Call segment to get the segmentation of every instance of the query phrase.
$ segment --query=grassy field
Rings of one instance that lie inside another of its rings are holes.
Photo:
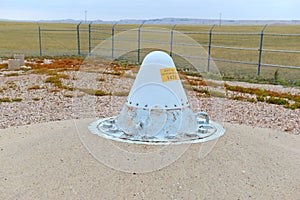
[[[263,26],[215,26],[213,30],[211,55],[215,58],[229,60],[234,60],[258,63],[258,51],[260,38],[259,34]],[[23,53],[27,56],[39,56],[38,23],[0,22],[0,57],[10,57],[15,53]],[[261,77],[257,76],[257,65],[248,65],[229,63],[216,62],[217,66],[220,70],[221,74],[227,79],[266,82],[276,82],[282,84],[289,84],[300,85],[300,69],[287,69],[272,67],[261,67]],[[77,55],[77,39],[76,24],[49,24],[41,23],[40,26],[42,30],[42,43],[43,55],[55,56],[72,55]],[[280,50],[295,50],[300,51],[300,36],[272,36],[267,34],[300,34],[300,26],[288,26],[270,25],[265,29],[265,33],[263,45],[263,49]],[[267,52],[263,52],[262,57],[262,63],[271,64],[295,66],[300,66],[300,53]],[[208,32],[212,26],[179,25],[175,27],[175,31],[182,32],[201,32],[201,34],[187,34],[192,38],[200,44],[207,50],[208,38]],[[110,37],[112,25],[103,25],[93,24],[92,38],[91,45],[96,46],[105,38]],[[86,55],[88,52],[88,25],[83,23],[80,27],[80,34],[81,54]],[[116,25],[115,34],[121,33],[123,29],[135,29],[140,25]],[[172,29],[172,25],[151,25],[145,24],[142,29],[150,27]],[[240,48],[253,48],[256,50],[241,50],[217,48],[217,46],[226,46]],[[254,35],[241,35],[223,34],[226,33],[251,33]],[[46,29],[52,29],[61,30],[66,29],[71,31],[46,31]],[[169,35],[164,38],[169,40]]]

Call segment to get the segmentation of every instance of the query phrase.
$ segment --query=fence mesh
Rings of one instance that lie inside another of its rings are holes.
[[[100,43],[108,43],[103,48],[104,56],[114,58],[125,59],[135,62],[141,62],[144,56],[149,52],[156,49],[162,49],[176,58],[179,67],[188,67],[189,63],[184,62],[185,58],[194,58],[197,65],[208,71],[210,62],[215,62],[223,76],[228,78],[233,77],[249,78],[250,79],[259,75],[261,79],[274,79],[274,74],[281,76],[283,80],[291,82],[299,82],[300,72],[300,31],[299,26],[268,26],[264,27],[258,26],[223,26],[157,25],[140,24],[136,25],[102,24],[60,24],[40,23],[0,22],[0,58],[7,57],[11,57],[17,53],[25,54],[26,57],[33,56],[87,56],[92,54]],[[197,54],[197,45],[189,41],[189,39],[197,42],[208,54],[203,55]],[[186,39],[183,40],[179,35],[186,35]],[[127,34],[127,37],[119,37],[123,34]],[[190,49],[187,51],[181,51],[181,49]]]

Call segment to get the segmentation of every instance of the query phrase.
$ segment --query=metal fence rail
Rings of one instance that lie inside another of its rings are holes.
[[[107,51],[111,52],[111,57],[114,58],[117,51],[128,51],[135,52],[137,63],[142,61],[143,45],[150,44],[165,45],[169,50],[169,55],[174,56],[174,48],[179,46],[183,48],[188,47],[194,48],[197,45],[176,40],[175,33],[178,26],[174,25],[169,29],[144,29],[144,23],[137,25],[135,29],[121,27],[117,24],[112,24],[110,28],[106,25],[92,24],[93,23],[83,25],[80,23],[71,27],[65,28],[61,26],[60,28],[42,28],[38,23],[38,38],[39,56],[44,56],[48,55],[49,48],[46,48],[50,41],[54,41],[59,34],[68,37],[69,43],[74,43],[71,45],[56,41],[57,45],[57,52],[67,55],[75,55],[84,56],[92,54],[92,50],[98,46],[98,44],[104,41],[110,41],[110,47],[105,47]],[[203,55],[199,55],[198,59],[207,60],[207,66],[206,70],[210,71],[211,62],[228,63],[243,65],[257,66],[256,72],[259,76],[261,72],[261,67],[271,67],[291,69],[300,69],[298,62],[290,63],[287,60],[292,57],[300,57],[300,49],[295,46],[289,50],[284,47],[276,47],[270,46],[270,39],[278,37],[288,41],[300,40],[300,34],[274,33],[264,33],[268,26],[263,26],[260,31],[252,32],[241,32],[215,31],[217,26],[213,25],[206,31],[184,30],[179,32],[197,40],[200,44],[207,52],[207,57],[203,57]],[[274,56],[283,54],[288,56],[285,62],[272,63],[273,60],[267,57],[270,53]],[[129,30],[133,32],[136,37],[125,39],[123,37],[121,42],[116,35]],[[137,45],[135,50],[116,46],[119,42]],[[146,34],[160,34],[165,36],[163,41],[159,38],[142,38]],[[241,41],[238,44],[234,43],[235,37],[253,41],[250,45]],[[232,51],[229,57],[225,57],[220,52]],[[195,58],[195,56],[187,55],[180,55],[184,58]],[[245,56],[234,56],[234,50]],[[252,58],[247,59],[247,54],[251,54]]]
[[[300,50],[271,49],[267,49],[263,48],[263,39],[268,36],[272,37],[276,36],[285,37],[300,37],[300,34],[271,34],[269,33],[265,34],[264,32],[267,26],[267,25],[262,27],[261,32],[249,33],[225,32],[213,32],[215,26],[211,27],[210,31],[206,32],[202,31],[182,31],[181,33],[188,35],[207,35],[208,39],[207,44],[200,44],[204,47],[207,47],[208,55],[206,59],[208,61],[207,66],[207,71],[211,70],[210,69],[210,62],[212,61],[216,62],[231,63],[236,63],[244,65],[257,65],[257,75],[260,75],[261,68],[262,66],[269,67],[274,67],[294,69],[300,69],[300,66],[281,65],[277,64],[267,63],[262,63],[262,57],[264,52],[283,53],[300,53]],[[182,47],[189,46],[197,46],[193,44],[187,44],[174,41],[173,32],[176,26],[176,24],[171,30],[144,30],[140,28],[145,24],[140,24],[136,30],[137,34],[137,41],[133,39],[122,39],[122,42],[137,42],[137,61],[140,62],[141,51],[140,47],[142,42],[143,43],[162,44],[170,46],[170,55],[172,56],[173,53],[172,50],[173,45],[181,45]],[[259,45],[257,48],[249,47],[238,47],[230,46],[214,45],[213,35],[224,36],[255,36],[259,37]],[[257,62],[252,62],[240,60],[235,60],[212,57],[212,51],[216,49],[227,49],[243,51],[254,51],[258,52],[257,58]],[[102,28],[94,28],[90,26],[90,32],[94,34],[94,33],[106,35],[111,36],[107,38],[103,37],[91,37],[91,40],[96,41],[101,41],[109,39],[112,41],[111,49],[113,58],[114,51],[129,51],[129,49],[118,49],[113,46],[119,40],[114,38],[116,31],[127,31],[131,29],[123,28],[115,28],[116,24],[114,24],[111,29],[106,27]],[[148,32],[157,33],[161,33],[170,34],[169,40],[164,42],[157,40],[147,40],[141,39],[142,35]],[[190,56],[181,55],[187,58]],[[91,46],[90,50],[96,46]],[[106,30],[111,32],[102,32]]]

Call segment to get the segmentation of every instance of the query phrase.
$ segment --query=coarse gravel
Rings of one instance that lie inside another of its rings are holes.
[[[23,100],[19,102],[0,102],[0,128],[3,129],[10,127],[41,123],[41,122],[56,121],[94,117],[108,117],[119,113],[125,101],[134,79],[125,76],[121,77],[107,74],[80,72],[64,72],[77,78],[73,80],[63,80],[63,84],[71,87],[101,89],[114,95],[100,96],[89,95],[83,92],[64,90],[66,89],[58,89],[49,83],[44,82],[46,75],[28,74],[15,77],[0,77],[0,98],[8,98],[10,99],[19,98]],[[287,109],[280,105],[268,104],[264,102],[258,102],[254,103],[246,101],[234,100],[226,98],[210,97],[197,97],[195,92],[190,91],[186,91],[192,107],[195,112],[202,111],[206,111],[212,120],[220,122],[226,122],[234,124],[243,124],[248,126],[266,128],[277,130],[296,135],[300,134],[300,109],[293,110]],[[300,89],[292,87],[285,87],[277,85],[270,85],[254,84],[238,82],[225,82],[230,85],[237,85],[245,87],[260,88],[283,93],[300,94]],[[31,86],[39,85],[41,89],[28,90]],[[96,81],[99,76],[103,77],[105,81]]]

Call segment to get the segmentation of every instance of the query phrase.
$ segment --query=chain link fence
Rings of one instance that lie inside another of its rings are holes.
[[[102,41],[111,44],[105,46],[105,52],[113,59],[118,58],[115,56],[124,54],[120,59],[128,59],[134,62],[140,63],[145,55],[150,51],[154,49],[159,49],[163,46],[168,49],[168,53],[175,58],[183,60],[187,58],[196,57],[204,60],[205,68],[209,73],[212,61],[217,64],[223,76],[228,78],[232,77],[251,78],[255,76],[264,77],[266,80],[274,78],[275,72],[282,75],[284,80],[294,82],[299,82],[300,72],[300,31],[298,26],[276,26],[272,25],[258,26],[197,26],[167,25],[163,26],[144,24],[134,25],[112,24],[114,25],[100,24],[45,24],[23,23],[6,23],[0,22],[0,40],[2,44],[0,47],[0,57],[11,56],[16,53],[22,53],[26,56],[88,56],[93,55],[93,51]],[[206,50],[207,55],[196,55],[191,53],[195,45],[187,42],[178,40],[177,34],[184,34],[188,37],[194,40]],[[118,35],[126,32],[130,31],[130,35],[126,40],[118,41]],[[191,52],[184,52],[178,53],[179,48],[191,49]],[[153,48],[143,48],[148,47],[151,42]],[[153,37],[144,36],[149,34]],[[177,48],[177,52],[173,51]],[[131,50],[133,47],[135,51]]]

